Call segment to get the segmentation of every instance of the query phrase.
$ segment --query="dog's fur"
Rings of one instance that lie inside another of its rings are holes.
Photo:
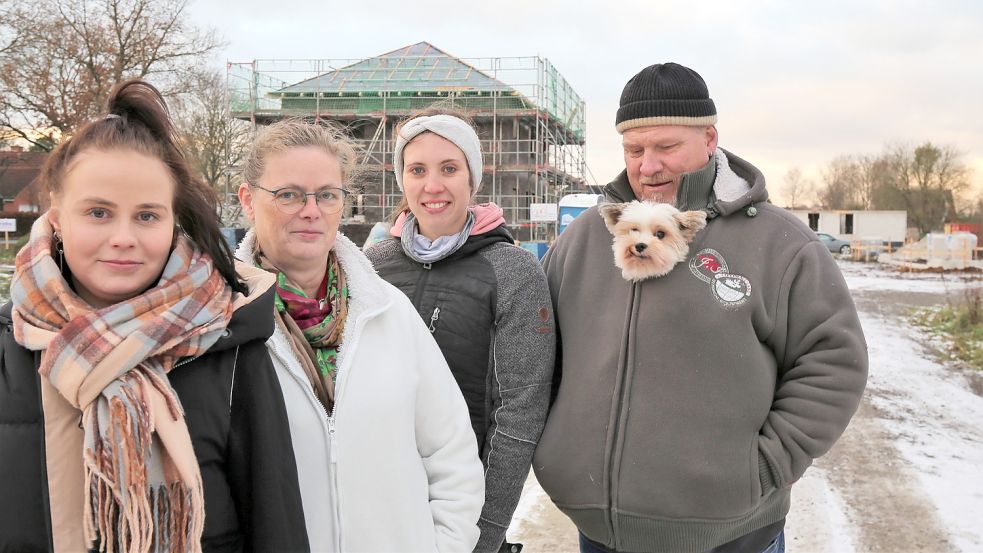
[[[697,233],[706,226],[706,213],[702,211],[681,212],[670,204],[634,201],[629,203],[605,204],[598,207],[607,227],[614,236],[612,247],[616,266],[621,269],[623,278],[635,282],[669,273],[676,264],[686,258],[689,244]]]

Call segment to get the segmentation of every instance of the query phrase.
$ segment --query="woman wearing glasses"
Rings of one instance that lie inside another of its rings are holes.
[[[437,346],[405,296],[379,278],[357,247],[338,231],[355,157],[353,146],[332,127],[286,119],[260,130],[247,159],[238,198],[252,224],[235,255],[276,275],[275,332],[267,344],[285,397],[310,543],[312,551],[471,551],[478,538],[477,522],[484,496],[482,472],[464,400]]]

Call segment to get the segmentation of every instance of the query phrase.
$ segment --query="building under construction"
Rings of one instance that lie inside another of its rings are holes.
[[[386,219],[402,197],[393,175],[394,128],[405,116],[439,101],[467,112],[478,128],[484,154],[483,188],[477,202],[493,201],[504,209],[506,220],[516,238],[522,240],[547,238],[553,234],[553,223],[532,221],[531,204],[555,204],[561,195],[585,190],[585,103],[547,59],[532,57],[462,59],[449,55],[425,41],[375,57],[359,60],[259,60],[249,63],[232,63],[227,67],[231,116],[263,125],[284,117],[302,116],[341,124],[361,146],[357,196],[345,213],[346,222],[374,222]]]

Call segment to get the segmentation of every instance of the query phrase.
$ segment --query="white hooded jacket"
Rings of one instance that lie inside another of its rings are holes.
[[[484,482],[481,464],[465,401],[434,340],[404,294],[377,276],[370,263],[351,241],[339,232],[334,246],[350,291],[349,308],[338,356],[334,414],[328,415],[316,397],[299,361],[295,358],[284,329],[278,325],[267,344],[284,395],[311,548],[314,552],[409,551],[471,552],[479,537],[477,523],[484,500]],[[250,229],[236,251],[236,258],[255,265],[255,233]]]

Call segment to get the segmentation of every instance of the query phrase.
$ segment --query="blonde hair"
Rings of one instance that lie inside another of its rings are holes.
[[[247,183],[257,184],[265,170],[267,160],[270,155],[301,147],[313,147],[321,149],[337,158],[341,167],[343,186],[347,189],[352,190],[357,157],[358,147],[341,128],[332,123],[321,121],[314,122],[300,118],[287,118],[279,121],[259,130],[245,160],[243,171],[243,177]]]

